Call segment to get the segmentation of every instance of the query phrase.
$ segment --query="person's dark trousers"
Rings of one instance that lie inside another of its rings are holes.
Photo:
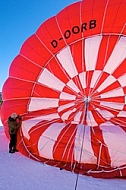
[[[16,147],[17,139],[17,135],[15,134],[10,134],[10,139],[9,148],[9,152],[13,153],[15,151]]]

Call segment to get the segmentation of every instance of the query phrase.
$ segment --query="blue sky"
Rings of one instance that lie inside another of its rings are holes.
[[[25,40],[34,33],[41,24],[46,20],[52,16],[56,15],[56,14],[68,5],[72,3],[79,1],[77,0],[57,0],[59,1],[53,0],[22,0],[0,0],[0,14],[1,12],[0,21],[0,63],[1,67],[0,72],[0,91],[2,91],[2,87],[5,81],[8,77],[8,73],[10,65],[13,60],[19,52],[20,49]]]

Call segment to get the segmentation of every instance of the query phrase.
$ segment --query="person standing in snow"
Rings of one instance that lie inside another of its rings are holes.
[[[12,113],[10,117],[8,119],[8,127],[10,138],[9,149],[9,153],[13,153],[19,150],[16,149],[17,137],[17,132],[19,127],[21,126],[22,120],[21,116],[17,115],[16,113]]]

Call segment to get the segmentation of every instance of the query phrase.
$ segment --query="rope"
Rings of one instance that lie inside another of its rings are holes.
[[[84,143],[85,129],[85,124],[84,127],[83,134],[82,143],[80,155],[79,163],[77,175],[75,186],[75,189],[73,190],[77,190],[78,181],[80,168],[80,164],[82,156],[82,154]],[[88,100],[85,100],[85,105],[86,105],[85,109],[85,113],[84,118],[82,122],[83,123],[84,122],[85,123],[87,117],[88,103],[89,103]]]

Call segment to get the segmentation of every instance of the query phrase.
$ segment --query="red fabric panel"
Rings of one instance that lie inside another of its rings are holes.
[[[47,87],[40,84],[36,84],[34,88],[34,90],[32,96],[35,97],[46,98],[44,97],[49,98],[59,98],[59,94],[60,96],[59,92],[56,91],[52,89]]]
[[[98,55],[96,69],[99,70],[103,70],[105,65],[106,65],[107,62],[116,44],[119,39],[119,37],[117,36],[103,36],[100,46]]]
[[[54,59],[52,59],[49,63],[46,68],[56,77],[61,81],[65,83],[69,82],[68,81],[68,75],[62,66],[56,58]]]
[[[76,125],[73,125],[69,126],[69,125],[65,127],[60,134],[57,140],[57,141],[54,146],[53,151],[54,151],[53,154],[55,160],[57,160],[65,162],[70,162],[74,160],[73,154],[74,155],[73,149],[74,145],[74,141],[76,132]]]
[[[105,16],[104,24],[103,28],[103,32],[106,33],[116,33],[114,34],[121,33],[122,31],[123,35],[125,31],[126,33],[126,29],[124,27],[125,24],[125,11],[124,11],[126,4],[125,0],[117,0],[113,1],[109,1],[108,4]],[[123,30],[122,30],[123,28],[125,29]],[[124,19],[121,19],[122,18]]]
[[[102,132],[99,127],[93,127],[93,129],[91,129],[91,133],[92,147],[94,151],[94,153],[97,158],[97,162],[98,166],[101,166],[106,167],[104,166],[110,167],[111,165],[111,160],[110,158],[108,149],[104,141],[102,134]]]
[[[76,3],[71,6],[66,7],[66,8],[61,11],[60,12],[56,17],[59,23],[59,26],[62,32],[62,37],[64,38],[65,44],[69,44],[76,40],[81,38],[82,37],[80,23],[81,25],[80,12],[80,2],[78,2]]]
[[[12,99],[14,100],[10,100],[3,102],[3,103],[1,107],[1,116],[4,122],[5,121],[6,121],[11,114],[16,112],[18,114],[22,114],[20,115],[27,113],[27,104],[29,100],[30,99],[20,99],[20,101],[17,99]]]
[[[126,58],[114,72],[113,75],[115,78],[118,78],[124,74],[125,74],[126,70],[125,72],[126,66]]]
[[[98,78],[98,83],[97,81],[96,85],[93,90],[96,91],[97,91],[98,88],[104,81],[109,75],[109,74],[104,72],[104,74],[103,72],[100,78]]]
[[[79,73],[84,72],[86,70],[85,63],[84,48],[85,42],[86,41],[82,40],[78,42],[73,44],[70,46],[72,55],[73,55],[73,60],[75,64],[76,68],[78,72]]]
[[[51,56],[51,54],[42,42],[37,38],[35,34],[33,35],[25,41],[20,51],[20,54],[28,59],[32,62],[41,66],[44,66],[47,62]]]
[[[29,130],[30,139],[29,140],[25,139],[24,138],[25,142],[25,143],[30,153],[31,151],[34,156],[39,156],[38,147],[38,143],[39,139],[42,134],[49,126],[50,125],[46,123],[46,124],[45,126],[45,122],[42,122],[40,123],[35,126],[33,126],[31,130]]]
[[[41,67],[40,67],[34,63],[25,58],[20,55],[18,55],[14,60],[11,65],[10,68],[9,72],[9,76],[15,77],[15,78],[23,80],[23,79],[25,80],[32,81],[36,81],[39,74],[41,70]]]
[[[50,53],[51,51],[53,55],[54,54],[59,51],[59,50],[65,46],[64,40],[60,40],[60,39],[62,36],[57,24],[56,18],[54,17],[53,17],[49,19],[44,23],[40,26],[36,33],[36,34],[42,42],[43,43],[46,45],[47,49],[49,49]],[[56,48],[54,48],[52,44],[56,45]],[[60,47],[59,44],[59,40],[60,42]],[[52,41],[54,40],[57,42]]]
[[[11,99],[13,98],[17,99],[19,98],[23,99],[23,98],[25,99],[30,97],[31,95],[32,88],[34,84],[33,82],[29,81],[20,80],[15,78],[8,78],[5,84],[4,84],[2,96],[3,96],[3,100],[7,99]]]

